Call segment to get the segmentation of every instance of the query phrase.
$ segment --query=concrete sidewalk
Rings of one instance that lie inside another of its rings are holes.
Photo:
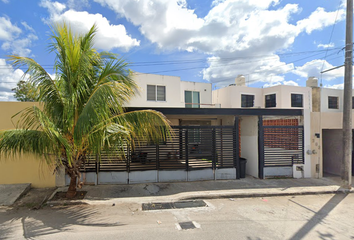
[[[30,182],[25,184],[0,184],[0,206],[9,206],[15,203],[21,196],[25,194],[30,190],[31,186]]]
[[[225,198],[265,197],[274,196],[294,195],[317,194],[325,194],[341,192],[339,182],[330,178],[314,179],[268,179],[262,180],[249,177],[239,180],[227,180],[209,181],[187,182],[165,183],[152,183],[124,185],[110,185],[84,186],[82,190],[88,192],[83,200],[78,201],[90,204],[126,202],[134,202],[138,203],[149,202],[164,202],[181,200],[196,199]],[[67,187],[57,189],[57,191],[66,191]]]

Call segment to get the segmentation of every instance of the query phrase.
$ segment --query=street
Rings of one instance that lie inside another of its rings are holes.
[[[354,194],[327,194],[325,195],[290,196],[262,198],[214,199],[204,200],[209,206],[201,207],[180,209],[141,211],[141,203],[134,203],[118,202],[114,204],[79,205],[73,206],[47,206],[39,210],[30,210],[23,208],[10,210],[5,208],[0,209],[0,239],[98,239],[234,239],[354,239]],[[185,222],[192,222],[194,229],[183,230],[179,224]]]

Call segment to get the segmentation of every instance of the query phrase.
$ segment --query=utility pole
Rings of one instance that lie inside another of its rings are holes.
[[[351,182],[352,148],[352,61],[353,39],[353,0],[347,0],[346,23],[346,36],[345,59],[345,71],[344,82],[343,115],[343,157],[341,167],[341,176],[342,182],[341,187],[344,189],[351,189]]]

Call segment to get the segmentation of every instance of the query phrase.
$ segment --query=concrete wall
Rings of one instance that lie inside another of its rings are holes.
[[[137,183],[158,182],[180,182],[189,181],[214,180],[229,180],[236,179],[236,168],[223,168],[221,169],[215,169],[214,173],[212,169],[204,169],[188,171],[182,170],[163,170],[155,171],[157,170],[143,171],[121,172],[99,172],[98,175],[94,172],[86,173],[86,181],[84,181],[84,174],[82,174],[81,182],[83,181],[87,184],[96,184],[100,185],[109,184],[133,184]],[[69,186],[70,180],[67,174],[65,177],[65,184]]]
[[[291,94],[303,94],[303,107],[299,109],[312,109],[312,92],[311,88],[307,87],[290,86],[282,85],[266,88],[255,88],[243,86],[230,86],[220,89],[214,90],[212,95],[214,104],[220,103],[222,108],[241,108],[241,94],[250,94],[255,95],[254,103],[254,107],[259,108],[265,108],[265,95],[272,94],[276,94],[276,108],[295,108],[291,107]]]
[[[210,108],[212,103],[212,85],[209,83],[193,82],[181,81],[180,84],[181,91],[180,92],[180,98],[185,105],[185,91],[195,91],[200,93],[200,107],[203,108]]]
[[[343,110],[343,90],[335,89],[322,88],[321,91],[321,112],[342,112]],[[328,106],[328,97],[331,96],[338,97],[338,103],[339,108],[337,109],[329,109]]]
[[[321,178],[323,170],[322,169],[323,164],[322,161],[322,141],[323,137],[322,130],[320,126],[321,124],[320,113],[318,112],[312,112],[311,115],[310,141],[311,141],[310,151],[310,152],[309,154],[305,149],[305,155],[309,155],[310,154],[311,160],[311,177],[316,178]],[[317,171],[316,169],[316,164],[318,167]]]
[[[312,87],[312,111],[315,112],[320,112],[321,110],[321,88],[317,87]]]
[[[343,138],[342,130],[335,130],[333,129],[329,130],[325,129],[322,131],[323,137],[323,172],[338,175],[340,175],[341,162],[342,156],[343,158],[342,145],[342,136]]]
[[[264,174],[265,178],[280,177],[292,177],[293,175],[293,171],[292,167],[267,167],[265,168],[264,169]]]
[[[311,88],[307,87],[291,86],[283,85],[280,85],[276,86],[263,89],[262,106],[263,107],[265,107],[265,95],[272,94],[276,94],[276,108],[282,108],[303,109],[312,109],[312,92]],[[303,96],[303,106],[304,107],[300,108],[291,107],[291,94],[302,94]]]
[[[10,157],[0,156],[0,184],[31,183],[34,188],[50,187],[54,187],[56,184],[56,177],[53,173],[54,168],[48,165],[40,158],[30,154],[24,155],[17,155],[14,157]],[[14,129],[15,128],[11,120],[12,116],[25,108],[38,104],[34,103],[16,102],[0,102],[0,130]],[[15,123],[17,122],[18,118],[17,118],[12,121]]]
[[[312,172],[312,162],[311,155],[306,154],[306,153],[308,150],[312,150],[311,147],[311,122],[311,117],[310,110],[308,109],[304,109],[303,114],[304,114],[303,118],[304,136],[304,153],[305,151],[304,158],[304,176],[305,178],[309,178],[313,176],[311,174]]]
[[[200,99],[201,107],[211,107],[212,101],[212,87],[211,83],[193,82],[181,81],[180,77],[161,75],[152,74],[134,73],[133,78],[136,82],[139,88],[138,92],[127,104],[128,107],[178,107],[185,108],[185,90],[192,91],[198,91],[200,94]],[[147,101],[147,85],[166,86],[166,101]]]
[[[254,101],[254,107],[264,107],[263,105],[262,94],[262,89],[260,88],[254,88],[242,86],[228,86],[228,87],[220,89],[214,90],[213,93],[213,103],[215,104],[220,103],[222,108],[241,108],[241,96],[242,94],[253,95],[255,96]]]
[[[254,116],[242,116],[241,119],[241,157],[242,157],[247,159],[246,170],[246,174],[253,176],[258,178],[258,168],[259,164],[258,163],[259,159],[258,152],[258,117]]]
[[[135,107],[184,107],[184,102],[180,98],[179,94],[181,90],[180,83],[180,77],[168,76],[162,75],[148,74],[136,73],[133,77],[139,87],[139,93],[128,102],[126,106]],[[158,85],[166,87],[166,101],[147,101],[147,84],[152,85]]]

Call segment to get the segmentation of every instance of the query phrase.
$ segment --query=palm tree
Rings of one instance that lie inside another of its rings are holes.
[[[103,150],[113,150],[120,153],[121,158],[125,158],[124,153],[127,146],[132,148],[138,143],[143,140],[158,142],[170,134],[170,126],[168,120],[161,113],[151,110],[125,112],[124,105],[136,92],[137,84],[133,81],[131,72],[127,67],[127,63],[116,55],[108,52],[97,52],[93,47],[95,34],[97,29],[95,25],[84,35],[75,35],[66,23],[59,25],[55,25],[52,30],[51,43],[49,47],[50,52],[54,52],[56,56],[54,66],[55,73],[54,77],[47,73],[44,68],[31,58],[16,56],[8,56],[14,67],[27,67],[27,74],[30,82],[39,89],[40,93],[38,99],[40,107],[33,106],[25,109],[17,114],[20,118],[15,129],[11,130],[0,131],[0,152],[6,156],[15,154],[30,153],[40,156],[44,160],[57,166],[64,166],[67,174],[71,177],[67,197],[72,199],[76,194],[77,188],[81,187],[83,183],[77,183],[80,178],[80,169],[90,154],[99,154]]]

